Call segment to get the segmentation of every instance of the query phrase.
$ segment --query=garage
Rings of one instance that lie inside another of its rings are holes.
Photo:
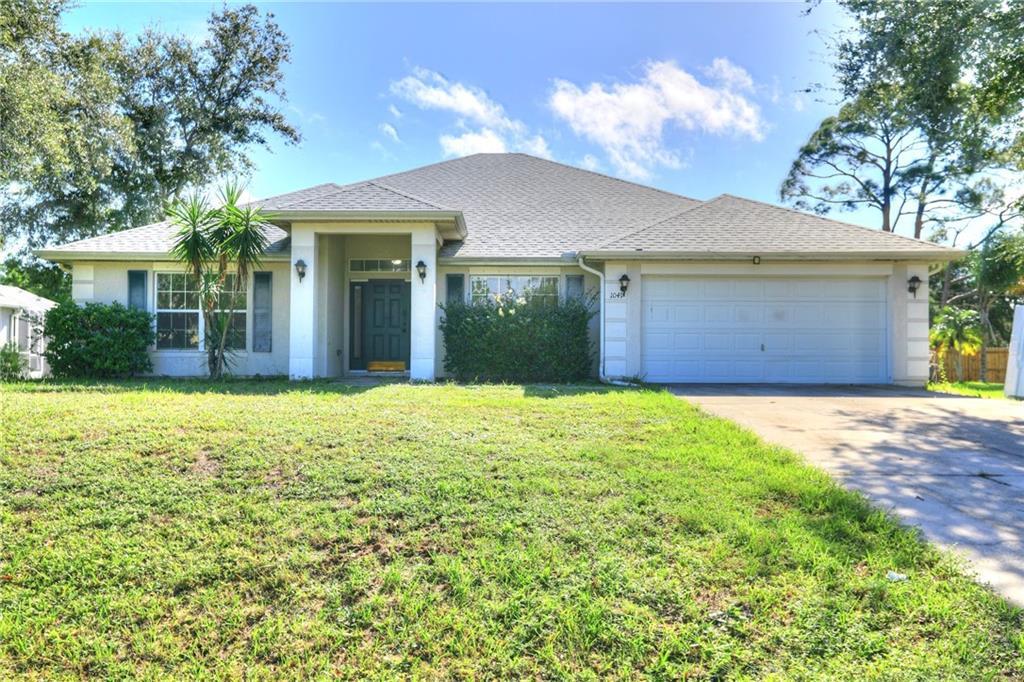
[[[644,276],[642,288],[643,321],[642,344],[642,368],[647,382],[737,383],[886,383],[890,381],[887,360],[887,337],[886,280],[882,277],[823,278],[817,277],[772,277]]]

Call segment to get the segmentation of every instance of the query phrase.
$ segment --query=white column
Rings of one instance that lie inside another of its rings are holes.
[[[411,271],[410,380],[433,381],[435,377],[436,328],[437,290],[437,241],[434,226],[415,229],[411,235]],[[426,266],[426,279],[421,281],[415,267],[421,260]]]
[[[316,298],[317,268],[316,235],[312,228],[296,224],[292,226],[291,241],[290,292],[289,373],[290,379],[308,379],[314,377],[315,348],[317,333],[317,313]],[[300,282],[294,263],[301,259],[306,265],[306,274]]]

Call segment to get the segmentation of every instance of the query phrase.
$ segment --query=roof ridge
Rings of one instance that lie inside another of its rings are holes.
[[[299,189],[262,199],[253,200],[251,203],[257,203],[264,204],[280,198],[299,193],[317,189],[322,187],[331,186],[338,188],[343,187],[334,182],[324,182],[308,187]],[[280,210],[288,207],[295,203],[299,203],[306,200],[301,200],[297,200],[286,203],[275,209],[271,209],[271,211]]]
[[[695,200],[697,203],[674,213],[638,228],[620,234],[615,237],[603,242],[596,247],[599,249],[620,240],[628,237],[637,235],[647,230],[669,221],[681,215],[705,206],[719,197],[716,197],[710,200],[704,201]]]
[[[455,210],[431,201],[375,180],[370,180],[365,183],[373,185],[407,198],[432,206],[438,210],[449,211]]]
[[[926,244],[946,249],[952,248],[945,245],[922,239],[918,239],[895,233],[894,231],[887,231],[826,217],[815,213],[803,211],[780,205],[727,193],[723,193],[709,201],[712,201],[726,197],[750,203],[761,205],[830,223],[851,227],[877,234],[886,235],[916,244]]]
[[[594,175],[632,186],[654,191],[674,197],[702,203],[699,199],[680,194],[649,185],[624,179],[596,171],[565,163],[548,159],[523,152],[506,152],[504,153],[491,153],[494,154],[502,154],[523,156],[535,160]]]

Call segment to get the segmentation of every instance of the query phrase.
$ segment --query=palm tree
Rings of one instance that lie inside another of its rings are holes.
[[[931,346],[936,350],[940,380],[946,383],[945,358],[950,349],[955,350],[954,364],[958,382],[963,380],[962,357],[976,355],[983,344],[979,322],[979,316],[976,311],[946,306],[940,310],[930,333]]]
[[[256,207],[239,205],[243,188],[235,183],[229,183],[220,191],[221,207],[213,208],[203,196],[196,192],[174,201],[167,208],[168,220],[179,229],[171,253],[179,261],[187,267],[197,286],[205,328],[205,343],[210,377],[218,380],[225,373],[227,358],[227,344],[231,323],[231,316],[239,296],[244,294],[249,274],[254,267],[259,267],[268,242],[265,229],[271,218]]]

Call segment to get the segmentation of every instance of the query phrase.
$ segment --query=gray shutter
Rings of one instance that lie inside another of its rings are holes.
[[[584,275],[566,275],[566,300],[583,299],[584,291]]]
[[[271,352],[272,348],[272,272],[255,272],[253,278],[253,352]]]
[[[128,307],[134,309],[145,310],[148,308],[147,303],[147,278],[148,274],[146,271],[128,270]]]
[[[448,274],[446,277],[446,303],[465,302],[465,276],[462,274]]]

